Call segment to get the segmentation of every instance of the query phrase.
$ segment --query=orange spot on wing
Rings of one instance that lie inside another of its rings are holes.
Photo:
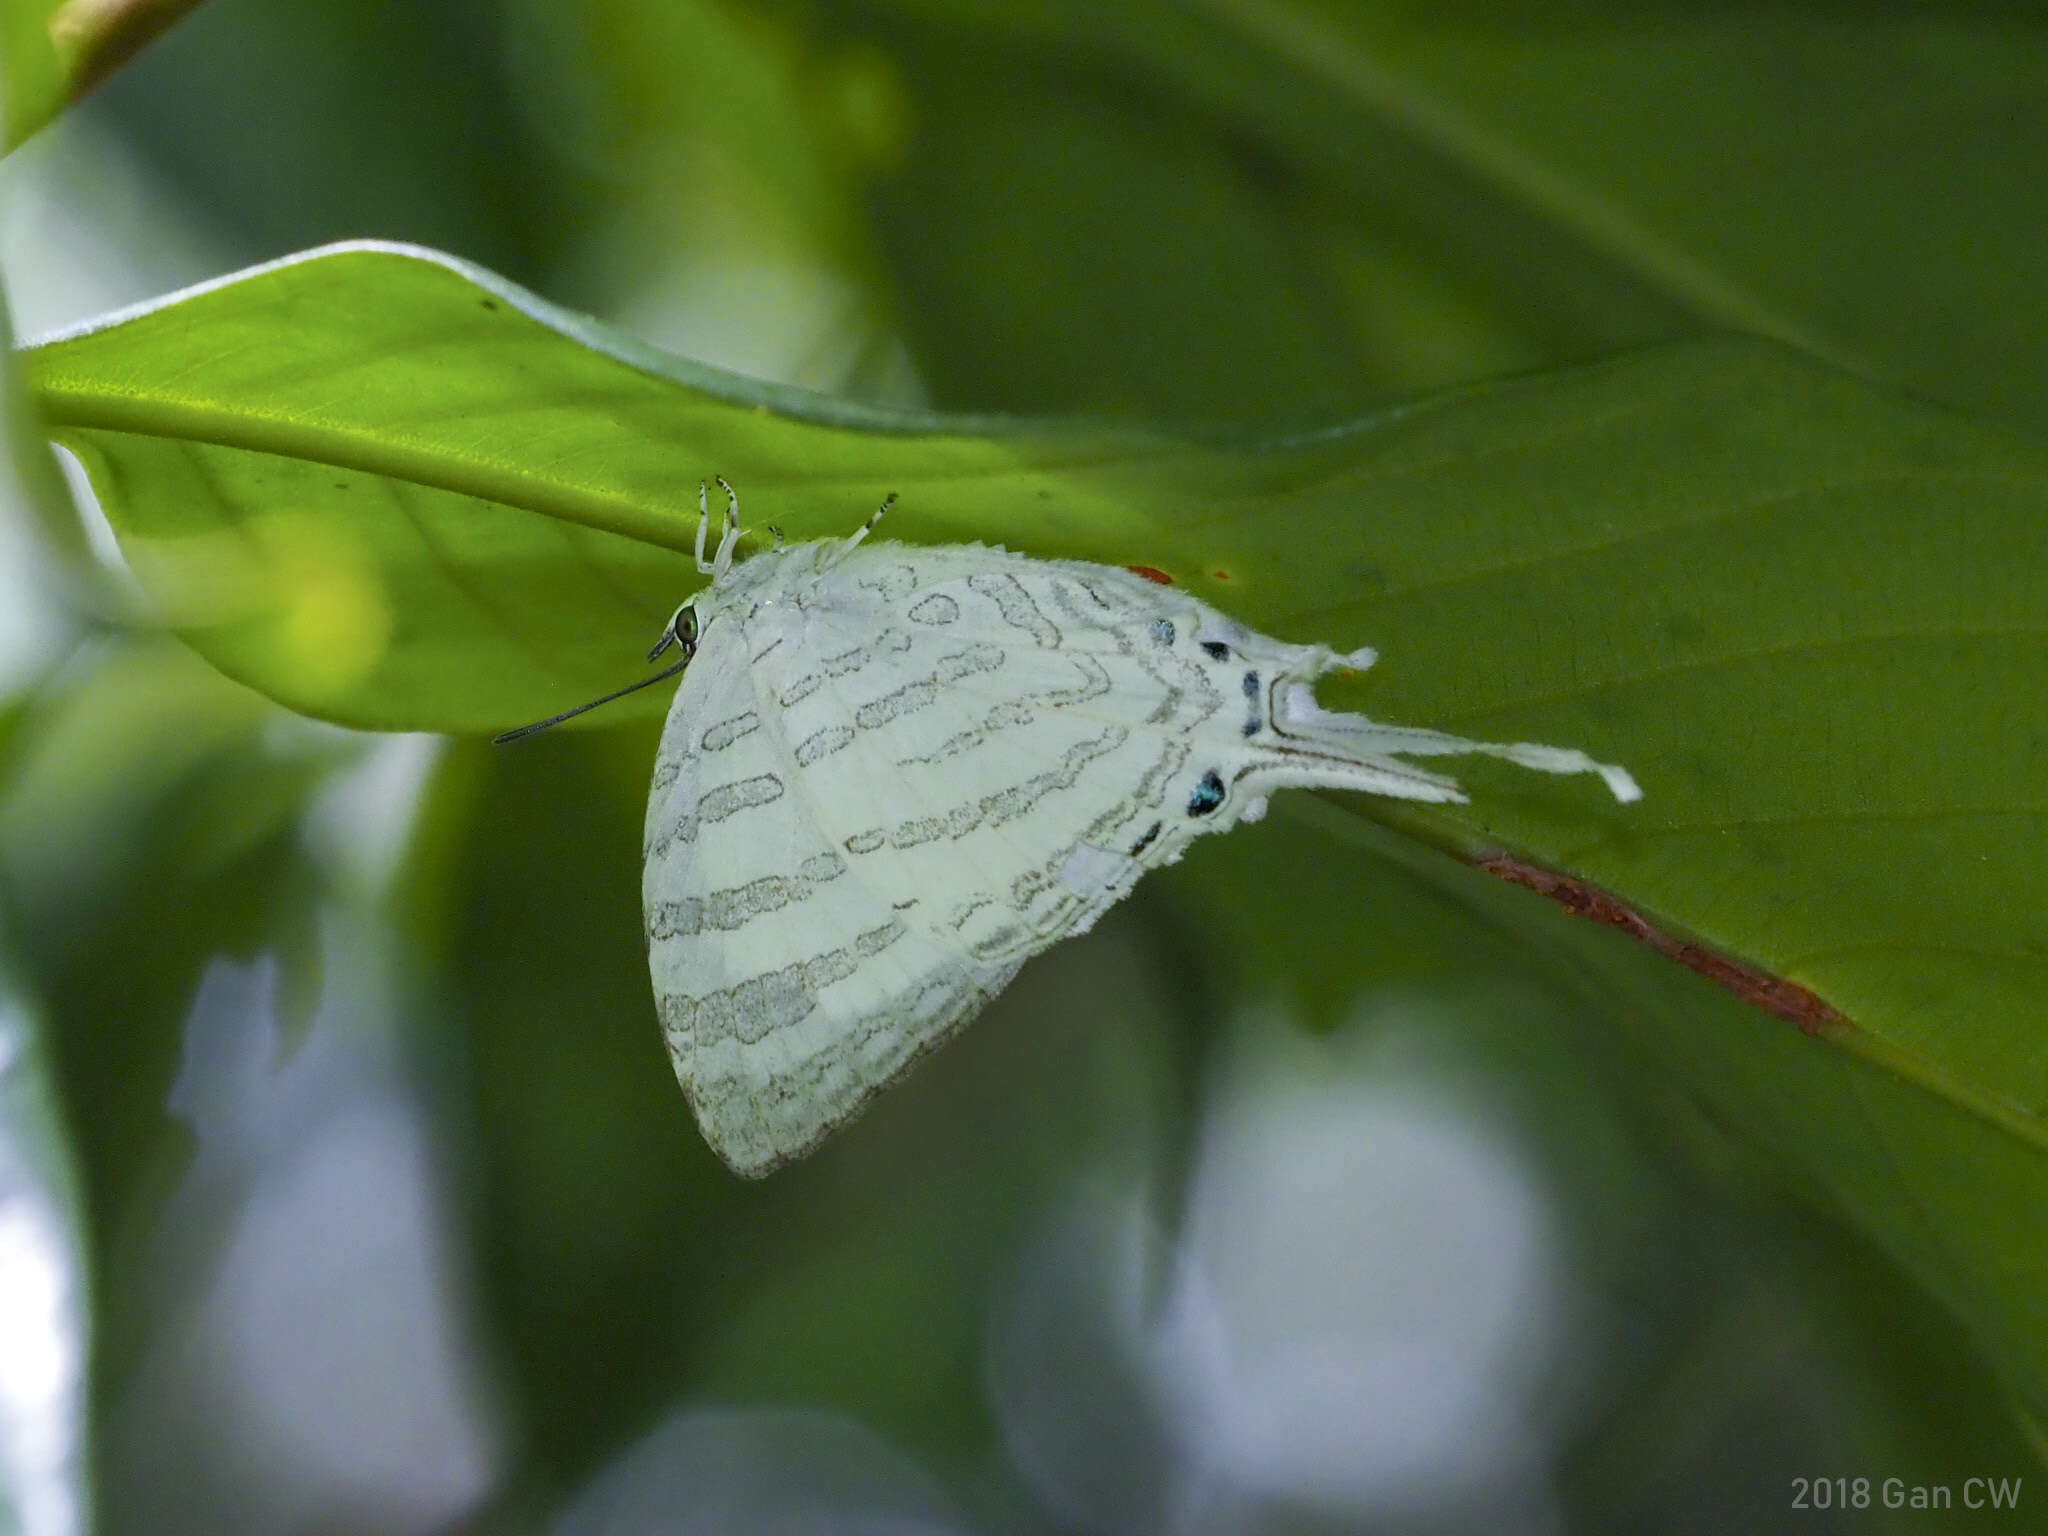
[[[1125,569],[1149,581],[1163,585],[1174,585],[1174,579],[1167,573],[1157,568],[1146,565],[1127,565]]]

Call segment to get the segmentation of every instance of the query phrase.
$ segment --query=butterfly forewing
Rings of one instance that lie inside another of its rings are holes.
[[[863,616],[778,603],[751,613],[738,607],[715,614],[670,713],[650,802],[644,887],[651,964],[665,1035],[677,1071],[711,1145],[739,1172],[763,1173],[809,1148],[980,1007],[1016,967],[972,965],[929,924],[918,893],[924,863],[859,858],[846,828],[907,805],[872,743],[890,708],[867,710],[896,671],[900,650],[840,644]]]

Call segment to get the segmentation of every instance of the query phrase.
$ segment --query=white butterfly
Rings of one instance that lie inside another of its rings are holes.
[[[982,546],[862,545],[890,501],[848,539],[782,545],[735,566],[738,502],[724,480],[729,507],[715,556],[705,559],[709,511],[701,488],[696,562],[712,586],[674,615],[649,660],[674,647],[681,658],[636,688],[684,671],[658,749],[646,824],[643,896],[653,984],[671,1060],[710,1146],[738,1173],[757,1177],[808,1151],[991,1002],[1029,957],[1089,927],[1151,868],[1177,861],[1193,838],[1260,817],[1274,789],[1321,786],[1422,801],[1463,801],[1456,782],[1395,758],[1483,752],[1549,773],[1597,772],[1620,802],[1641,797],[1629,773],[1565,748],[1476,742],[1319,709],[1311,684],[1334,667],[1368,668],[1375,653],[1286,644],[1253,632],[1184,592],[1116,567],[1038,559]]]

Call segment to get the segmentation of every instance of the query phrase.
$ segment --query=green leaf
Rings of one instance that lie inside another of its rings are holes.
[[[24,367],[54,437],[83,460],[132,565],[171,623],[222,670],[307,713],[371,728],[498,729],[617,685],[697,578],[689,558],[700,476],[725,471],[743,488],[752,521],[776,521],[798,540],[851,530],[891,488],[909,504],[890,527],[900,537],[955,541],[1003,531],[988,512],[1020,497],[1067,497],[1044,515],[1098,559],[1145,556],[1114,496],[1077,503],[1062,461],[1128,457],[1151,439],[1084,428],[1029,436],[995,423],[858,408],[701,369],[564,312],[474,267],[423,249],[365,244],[328,248],[207,286],[30,352]]]
[[[53,433],[82,457],[139,573],[203,655],[291,705],[358,723],[487,730],[546,713],[625,680],[658,619],[690,590],[691,480],[716,468],[740,483],[753,525],[775,520],[795,539],[845,532],[886,489],[904,493],[887,532],[910,541],[1000,540],[1034,554],[1148,565],[1271,634],[1381,650],[1381,667],[1328,688],[1332,703],[1473,735],[1571,744],[1634,770],[1649,798],[1620,811],[1589,790],[1482,764],[1464,770],[1471,808],[1359,807],[1414,836],[1472,860],[1503,849],[1605,888],[1675,948],[1705,945],[1838,1011],[1809,1013],[1817,1039],[1592,924],[1575,941],[1651,963],[1643,981],[1614,980],[1630,1025],[1701,1101],[1948,1299],[2030,1400],[2048,1402],[2048,1244],[2033,1240],[2048,1199],[2048,1064],[2037,1021],[2048,957],[2038,921],[2048,874],[2048,633],[2041,624],[2048,457],[1756,342],[1707,341],[1467,391],[1355,423],[1248,447],[1166,433],[864,411],[714,375],[623,341],[443,257],[358,246],[262,269],[34,352],[28,370]],[[1534,897],[1471,876],[1516,927],[1565,921]]]
[[[9,0],[0,7],[0,104],[4,104],[4,117],[0,117],[0,151],[10,150],[137,53],[198,0]]]
[[[903,321],[936,399],[978,407],[1277,421],[1654,341],[1737,318],[1626,264],[1422,130],[1430,103],[1388,100],[1341,38],[1298,55],[1284,44],[1302,21],[1287,8],[1140,0],[1110,8],[1077,3],[997,8],[954,0],[889,0],[874,23],[892,45],[917,113],[902,168],[876,195],[878,233],[899,275]]]
[[[1383,99],[1414,104],[1422,130],[1505,192],[1709,316],[1807,344],[1927,396],[2048,431],[2048,406],[2034,349],[2014,342],[2048,328],[2048,292],[2037,278],[2048,214],[2034,157],[2014,150],[2048,136],[2048,30],[2039,14],[1999,7],[1744,10],[1671,6],[1543,13],[1494,6],[1449,28],[1435,11],[1406,5],[1232,0],[1221,6],[1257,50],[1271,49],[1332,84],[1369,78]]]
[[[2038,14],[2007,7],[1742,8],[1667,4],[1431,7],[1390,0],[1136,0],[1110,9],[1076,2],[993,8],[961,0],[885,0],[930,61],[932,164],[911,173],[937,183],[956,157],[979,186],[1004,186],[989,164],[1030,166],[1040,146],[978,135],[965,60],[995,59],[1012,74],[1000,96],[1099,90],[1133,118],[1196,119],[1180,135],[1238,160],[1243,178],[1289,210],[1292,261],[1258,274],[1258,305],[1306,274],[1351,294],[1353,345],[1392,378],[1441,383],[1475,375],[1487,352],[1556,361],[1714,326],[1770,335],[1932,397],[2044,430],[2048,417],[2036,347],[2015,342],[2048,330],[2048,290],[2037,278],[2048,215],[2032,145],[2048,133],[2048,31]],[[896,243],[948,312],[908,320],[952,379],[946,345],[971,345],[988,314],[1035,301],[1035,280],[950,292],[981,250],[979,229],[936,200],[909,208]],[[1130,248],[1058,242],[1058,224],[1029,204],[973,213],[1017,219],[1009,235],[1037,265],[1117,284],[1153,231],[1133,219]],[[1085,163],[1059,195],[1085,197]],[[975,188],[951,181],[942,189],[971,200]]]

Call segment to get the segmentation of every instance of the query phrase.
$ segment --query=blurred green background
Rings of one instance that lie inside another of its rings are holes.
[[[638,918],[638,853],[653,730],[635,721],[500,752],[475,739],[359,735],[298,718],[218,675],[159,629],[92,511],[77,516],[17,399],[0,613],[0,1240],[5,1492],[24,1531],[755,1532],[1869,1531],[1942,1528],[1884,1493],[2040,1475],[2041,1440],[1979,1336],[1783,1178],[1769,1155],[1617,1038],[1570,953],[1533,919],[1304,804],[1193,853],[1090,935],[1043,956],[971,1031],[818,1156],[760,1186],[735,1182],[698,1142],[656,1034]],[[435,245],[692,359],[873,404],[1287,431],[1339,422],[1434,391],[1720,331],[1759,334],[2034,450],[2047,438],[2048,26],[2004,7],[1418,6],[1237,0],[1020,7],[539,0],[208,0],[0,161],[0,273],[22,338],[322,241],[372,236]],[[18,138],[60,104],[63,76],[36,51],[52,5],[8,9],[5,117]],[[2048,1216],[2021,1204],[1994,1244],[2048,1247]]]

